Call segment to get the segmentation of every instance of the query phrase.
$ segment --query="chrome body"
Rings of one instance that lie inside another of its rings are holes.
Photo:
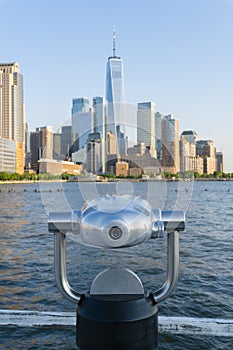
[[[74,240],[77,236],[81,243],[101,248],[108,248],[112,249],[126,247],[138,244],[147,241],[151,238],[160,238],[167,235],[167,276],[166,281],[160,289],[152,293],[155,300],[158,303],[166,299],[172,292],[175,287],[178,278],[179,264],[179,231],[185,230],[185,215],[183,211],[162,211],[159,209],[152,209],[147,201],[138,197],[124,196],[112,196],[99,197],[91,201],[84,206],[82,210],[74,210],[70,212],[58,213],[49,213],[48,227],[49,231],[55,234],[55,274],[58,287],[62,294],[68,299],[73,302],[78,303],[81,296],[69,284],[66,273],[66,237],[68,233]],[[114,269],[110,274],[108,270],[103,275],[102,272],[90,289],[96,291],[101,284],[101,290],[108,289],[107,281],[114,280]],[[115,277],[124,276],[129,276],[132,283],[136,282],[133,276],[133,272],[128,273],[124,268],[122,271],[115,271]],[[99,282],[104,275],[106,281],[106,285]],[[112,278],[108,278],[112,272]]]
[[[134,272],[129,269],[125,268],[110,268],[102,271],[96,276],[92,283],[90,290],[90,295],[121,295],[126,294],[135,295],[133,294],[140,295],[144,295],[144,288],[140,279]]]
[[[54,236],[54,259],[55,277],[58,288],[64,297],[73,302],[78,303],[80,299],[81,295],[72,288],[69,283],[67,279],[66,266],[66,236],[63,232],[57,231]]]
[[[153,219],[152,214],[152,210],[148,202],[139,198],[126,195],[122,196],[107,196],[96,198],[89,202],[82,214],[80,224],[80,235],[82,242],[89,245],[93,245],[97,247],[110,248],[117,248],[127,246],[131,246],[148,240],[151,236],[152,225]]]
[[[175,232],[171,232],[167,234],[167,277],[165,282],[161,289],[160,289],[154,293],[153,294],[155,301],[158,303],[164,300],[170,296],[176,285],[178,279],[179,265],[179,233],[180,232],[176,231]]]
[[[152,209],[149,203],[145,200],[139,197],[135,197],[126,195],[120,196],[106,196],[96,198],[85,204],[82,210],[74,210],[70,212],[54,213],[49,213],[48,227],[50,232],[55,232],[60,231],[68,235],[73,239],[78,241],[83,244],[101,248],[121,248],[136,245],[144,242],[152,238],[156,238],[163,237],[165,232],[171,232],[184,230],[185,217],[183,211],[162,211],[159,209]]]

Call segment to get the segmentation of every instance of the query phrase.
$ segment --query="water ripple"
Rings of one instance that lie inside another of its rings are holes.
[[[71,207],[81,207],[83,202],[76,183],[62,184],[62,192],[56,183],[40,189],[38,184],[12,185],[13,191],[8,193],[9,186],[2,186],[0,217],[0,309],[23,309],[43,311],[74,311],[75,307],[62,297],[55,284],[53,261],[53,236],[47,232],[47,215],[39,191],[44,191],[50,204],[65,196]],[[180,275],[177,287],[173,295],[159,306],[161,315],[176,316],[232,318],[233,306],[232,278],[233,250],[233,183],[224,183],[200,182],[194,184],[192,196],[187,213],[187,225],[186,232],[181,234],[180,247]],[[166,240],[149,243],[119,251],[108,251],[82,247],[75,243],[67,241],[67,270],[71,284],[82,292],[88,290],[93,279],[103,268],[110,266],[126,266],[135,271],[142,280],[146,290],[156,290],[163,284],[166,274]],[[38,328],[26,329],[7,328],[1,327],[0,332],[0,349],[75,349],[75,329],[42,329]],[[232,349],[232,343],[228,338],[171,336],[161,335],[158,349],[162,350],[168,348],[174,350]],[[160,202],[172,206],[177,200],[176,188],[178,184],[166,183],[166,198]],[[115,184],[107,185],[103,184],[97,187],[98,193],[115,193]],[[144,196],[147,184],[135,183],[135,192]],[[159,190],[157,182],[153,192],[157,194]],[[159,202],[157,197],[153,203]]]

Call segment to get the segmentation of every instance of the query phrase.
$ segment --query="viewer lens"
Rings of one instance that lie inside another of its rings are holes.
[[[110,228],[109,232],[109,236],[114,240],[116,240],[120,239],[123,233],[122,232],[121,228],[117,226],[113,226],[115,227]]]

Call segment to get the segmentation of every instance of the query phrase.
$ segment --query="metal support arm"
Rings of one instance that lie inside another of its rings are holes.
[[[176,285],[178,279],[179,263],[179,233],[180,232],[177,231],[173,232],[169,232],[167,235],[167,276],[166,281],[163,286],[159,290],[152,294],[154,298],[157,303],[158,303],[168,298],[173,291]]]
[[[63,232],[57,231],[54,235],[54,259],[55,275],[56,281],[58,288],[64,297],[77,304],[79,301],[81,297],[81,295],[74,290],[69,284],[68,279],[67,281],[66,266],[66,236]]]
[[[80,301],[81,295],[72,288],[69,283],[67,279],[66,268],[66,235],[60,231],[54,232],[54,254],[55,276],[57,285],[62,295],[71,301],[77,304]],[[170,296],[174,289],[176,285],[178,279],[179,263],[179,231],[167,233],[167,277],[165,282],[163,286],[157,291],[152,294],[156,302],[159,303],[163,301]]]

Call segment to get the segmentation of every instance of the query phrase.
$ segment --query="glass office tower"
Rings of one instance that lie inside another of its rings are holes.
[[[119,125],[122,132],[124,132],[124,123],[125,125],[124,116],[124,111],[123,107],[124,99],[124,81],[123,66],[123,62],[120,57],[116,56],[115,43],[115,34],[113,31],[113,55],[108,58],[106,74],[106,89],[107,111],[107,131],[111,131],[116,136],[116,126]]]
[[[85,97],[80,97],[72,100],[72,112],[71,110],[72,116],[72,136],[75,143],[74,147],[77,151],[78,150],[82,149],[86,144],[88,136],[89,133],[93,131],[93,112],[91,108],[89,106],[89,99]]]
[[[72,101],[72,109],[71,113],[73,118],[73,115],[79,112],[87,112],[89,109],[89,99],[85,97],[82,97],[78,98],[74,98]]]
[[[95,96],[97,97],[93,97],[93,108],[94,118],[93,122],[94,132],[97,133],[101,133],[101,137],[105,139],[106,139],[106,103],[105,99],[101,96]]]
[[[155,103],[150,101],[146,102],[138,103],[137,118],[137,142],[138,144],[143,143],[147,146],[151,146],[155,148]]]

